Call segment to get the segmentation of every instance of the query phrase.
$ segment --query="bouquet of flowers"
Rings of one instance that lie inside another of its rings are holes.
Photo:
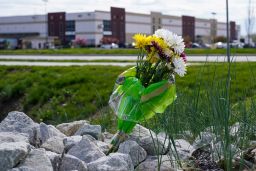
[[[184,52],[185,46],[182,37],[179,36],[165,29],[158,29],[154,35],[147,36],[142,34],[138,34],[134,35],[135,44],[139,51],[138,58],[135,66],[127,70],[118,76],[114,89],[109,101],[110,106],[118,117],[118,131],[111,141],[111,147],[108,153],[115,152],[118,148],[119,144],[125,140],[127,136],[133,129],[136,123],[149,119],[156,114],[163,113],[168,106],[176,99],[175,74],[176,74],[182,77],[186,74],[186,56]]]

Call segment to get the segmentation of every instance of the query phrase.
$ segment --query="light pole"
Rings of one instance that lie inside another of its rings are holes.
[[[226,0],[226,27],[227,41],[227,53],[226,51],[227,55],[227,57],[229,64],[230,62],[230,37],[229,22],[229,11],[228,0]]]
[[[215,18],[216,12],[211,12],[212,16],[212,21],[211,36],[211,42],[213,47],[215,36],[216,36],[217,28],[217,22],[215,22]]]
[[[45,48],[48,48],[48,21],[47,8],[47,4],[48,0],[42,0],[44,3],[45,7],[44,11],[45,9],[45,23],[46,27],[45,30],[46,28],[45,33]]]

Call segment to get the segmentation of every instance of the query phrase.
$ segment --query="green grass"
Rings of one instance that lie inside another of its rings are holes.
[[[187,48],[186,50],[185,48],[185,52],[188,54],[195,55],[202,55],[211,54],[215,55],[222,54],[226,54],[226,49],[195,49],[197,48],[191,49]],[[255,55],[256,53],[256,48],[239,49],[235,48],[231,48],[231,55],[239,55],[237,54],[244,55],[248,55],[246,54]]]
[[[203,65],[191,66],[188,69],[188,73],[184,78],[176,77],[177,93],[177,100],[168,108],[164,114],[158,114],[149,121],[142,123],[156,132],[165,131],[170,138],[166,141],[173,141],[173,139],[179,138],[181,133],[188,130],[192,133],[191,142],[203,131],[212,132],[217,138],[222,150],[218,155],[223,157],[219,163],[224,170],[233,170],[232,165],[232,161],[235,155],[231,149],[233,145],[240,149],[244,150],[248,148],[249,141],[256,140],[256,82],[255,71],[256,63],[232,63],[230,66],[226,63],[207,63]],[[92,66],[82,67],[18,67],[0,66],[0,111],[1,117],[9,111],[16,110],[21,110],[27,113],[35,120],[53,124],[81,119],[88,119],[94,124],[101,124],[103,128],[111,132],[116,132],[116,118],[109,108],[108,103],[109,95],[111,94],[115,80],[118,74],[128,68],[126,67]],[[241,126],[236,135],[230,135],[230,128],[235,122],[239,122]],[[243,164],[234,170],[244,170]],[[211,143],[214,151],[217,142]],[[191,167],[197,167],[192,163]],[[241,155],[241,162],[244,157]]]
[[[128,67],[91,66],[81,67],[34,67],[0,66],[0,114],[3,115],[12,110],[23,110],[31,116],[37,121],[41,120],[45,122],[55,124],[68,121],[93,117],[96,112],[99,116],[102,110],[108,105],[108,100],[113,88],[116,77]],[[216,77],[214,82],[226,78],[227,64],[219,63],[221,64],[209,64],[205,66],[189,66],[187,77],[181,78],[177,77],[177,84],[178,98],[182,99],[186,96],[191,95],[198,89],[199,82],[206,83],[211,83],[214,75]],[[230,89],[233,93],[231,100],[235,102],[243,101],[256,94],[256,83],[252,78],[252,71],[248,68],[256,68],[256,63],[236,63],[233,67],[237,72],[234,79],[231,80],[234,86]],[[198,74],[202,73],[199,81]]]
[[[198,136],[205,131],[212,133],[217,138],[213,142],[209,143],[210,147],[207,151],[208,151],[212,154],[217,152],[219,156],[215,156],[218,164],[223,170],[231,171],[232,170],[243,170],[247,167],[243,165],[244,159],[243,153],[239,152],[238,149],[245,150],[249,148],[249,142],[256,140],[255,131],[256,133],[256,94],[255,87],[256,89],[255,63],[231,63],[230,67],[226,64],[216,64],[201,66],[199,68],[191,67],[188,76],[183,80],[177,80],[178,92],[178,98],[167,110],[163,115],[157,115],[152,119],[143,123],[145,124],[156,132],[164,131],[170,138],[168,141],[179,138],[182,133],[186,131],[190,131],[193,137],[189,139],[192,144],[196,136]],[[237,133],[234,135],[229,132],[235,123],[240,123]],[[241,158],[240,165],[238,165],[234,168],[233,162],[236,156],[237,154]],[[186,162],[193,168],[198,167],[198,165],[193,165],[193,162],[181,161]],[[236,150],[234,153],[233,148],[234,146]],[[186,139],[188,137],[181,137]],[[189,84],[189,86],[184,85]]]
[[[135,49],[109,49],[89,48],[80,48],[72,49],[68,48],[70,49],[50,49],[34,50],[30,49],[26,50],[0,50],[0,55],[39,55],[52,55],[56,54],[61,55],[96,55],[94,54],[103,55],[137,55],[139,50]],[[194,55],[219,54],[226,54],[226,49],[185,49],[186,53],[190,55]],[[256,48],[249,48],[247,49],[231,49],[231,53],[234,54],[245,54],[243,55],[250,54],[256,54]]]
[[[105,59],[99,60],[54,60],[38,59],[33,59],[35,60],[31,59],[0,59],[0,61],[14,61],[29,62],[118,62],[116,63],[123,62],[121,63],[126,62],[134,62],[135,64],[136,60],[117,60],[119,59],[115,60],[103,60]]]
[[[48,123],[56,124],[62,121],[70,121],[70,120],[87,118],[103,107],[107,105],[108,98],[112,90],[114,82],[118,74],[124,70],[124,68],[118,67],[113,68],[105,67],[93,67],[87,66],[89,67],[0,67],[0,103],[5,104],[9,104],[8,102],[21,99],[21,104],[19,104],[20,109],[26,112],[38,121],[41,120]],[[5,110],[14,110],[8,108]],[[1,111],[1,115],[3,115],[3,111]]]
[[[108,49],[90,48],[76,48],[74,49],[68,48],[66,49],[41,49],[35,50],[31,49],[21,50],[0,50],[0,54],[15,54],[19,55],[38,54],[44,55],[53,54],[57,54],[68,55],[72,54],[77,55],[88,55],[92,54],[107,55],[134,55],[138,54],[138,50],[136,49]]]

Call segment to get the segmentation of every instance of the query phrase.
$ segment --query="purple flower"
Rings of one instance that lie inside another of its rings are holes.
[[[180,56],[186,64],[187,61],[186,54],[183,52],[180,54]]]
[[[150,42],[152,43],[152,45],[157,51],[160,58],[167,61],[168,62],[170,62],[170,57],[164,53],[162,48],[157,44],[158,43],[154,41]]]

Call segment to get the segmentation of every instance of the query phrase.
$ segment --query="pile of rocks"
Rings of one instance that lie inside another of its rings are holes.
[[[90,125],[88,121],[84,120],[60,124],[55,127],[52,125],[47,125],[44,123],[36,123],[24,113],[20,112],[10,112],[6,118],[0,123],[0,170],[3,171],[7,170],[16,171],[67,171],[71,170],[86,171],[95,171],[99,170],[106,171],[128,171],[136,169],[139,170],[157,170],[158,162],[157,151],[154,150],[154,145],[158,140],[159,148],[163,156],[163,161],[168,159],[167,153],[168,149],[168,143],[161,139],[151,138],[151,134],[149,130],[139,125],[138,124],[128,140],[121,144],[117,152],[107,156],[106,154],[109,149],[109,143],[113,135],[107,132],[101,132],[101,125]],[[171,164],[163,162],[162,169],[160,170],[174,170]]]
[[[107,132],[102,132],[100,125],[91,125],[87,120],[76,121],[69,123],[65,123],[55,126],[42,123],[36,123],[24,113],[20,112],[10,112],[6,118],[0,124],[0,170],[4,171],[8,170],[13,171],[69,171],[73,170],[82,171],[131,171],[135,170],[148,171],[157,171],[160,164],[160,171],[170,171],[177,170],[178,166],[176,161],[177,157],[183,161],[191,160],[193,158],[202,160],[206,159],[201,157],[205,155],[201,147],[207,143],[211,143],[214,138],[209,134],[205,134],[201,139],[197,138],[193,145],[183,139],[179,139],[175,140],[177,154],[173,149],[164,133],[157,134],[150,130],[142,126],[137,124],[127,140],[120,145],[118,151],[109,155],[105,155],[109,149],[109,144],[113,135]],[[210,165],[216,170],[217,167],[216,162]]]

